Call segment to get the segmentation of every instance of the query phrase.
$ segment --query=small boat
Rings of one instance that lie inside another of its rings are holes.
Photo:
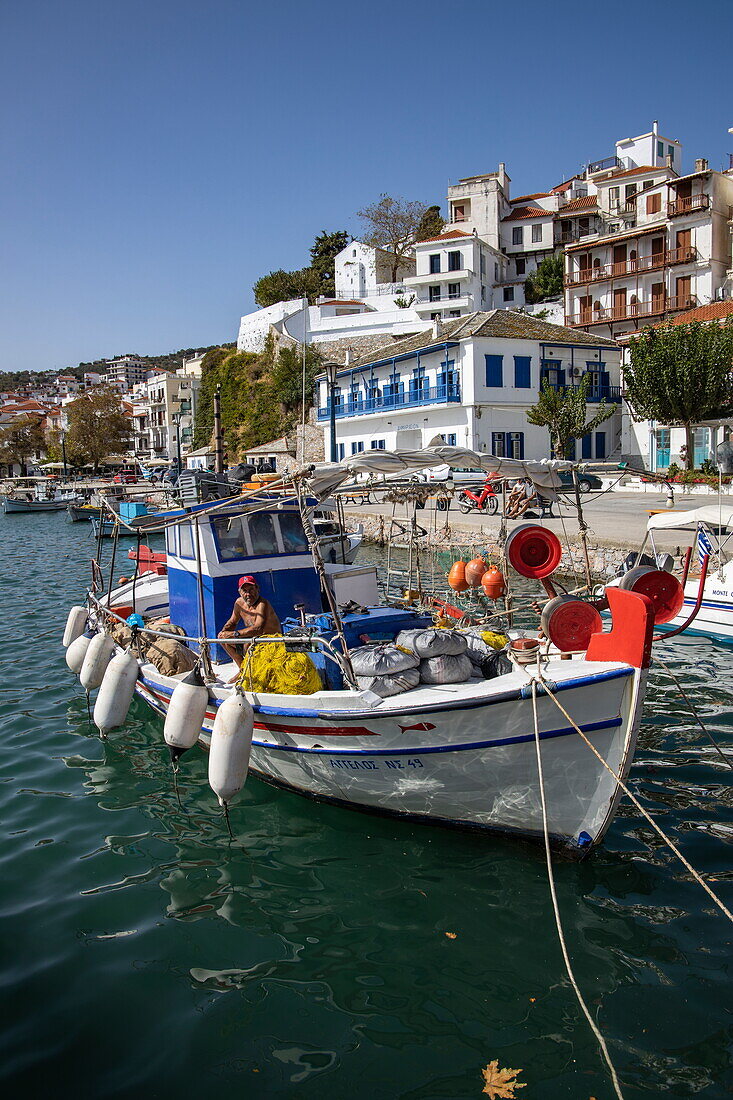
[[[322,556],[325,561],[332,563],[340,562],[344,564],[353,564],[364,538],[363,525],[358,524],[348,531],[335,512],[327,508],[315,510],[312,521]]]
[[[611,584],[624,584],[633,571],[642,587],[645,582],[644,577],[660,568],[671,573],[675,563],[671,555],[658,552],[654,537],[655,532],[676,531],[692,533],[694,544],[688,551],[681,577],[684,593],[679,610],[669,621],[660,625],[661,629],[678,631],[684,625],[687,633],[706,636],[718,641],[733,641],[733,555],[731,551],[733,536],[733,506],[723,503],[701,506],[692,510],[658,512],[650,516],[644,541],[638,552],[629,555],[625,572]],[[688,578],[690,558],[696,551],[701,567],[706,556],[708,561],[702,581]],[[648,541],[652,554],[644,554]]]
[[[108,668],[127,677],[124,704],[113,719],[94,716],[101,729],[122,725],[133,690],[160,716],[191,723],[179,691],[203,693],[203,705],[188,736],[210,749],[210,780],[224,806],[231,797],[214,784],[218,715],[247,714],[235,740],[255,777],[305,796],[347,807],[439,824],[540,839],[545,835],[541,792],[547,803],[546,829],[552,842],[581,857],[600,843],[612,820],[633,759],[649,668],[654,612],[651,600],[616,587],[606,594],[613,618],[610,632],[594,625],[581,644],[559,645],[525,636],[508,644],[502,665],[493,674],[462,671],[457,681],[426,673],[419,656],[409,666],[413,671],[386,690],[379,678],[355,675],[353,662],[372,659],[379,647],[405,661],[405,639],[425,630],[438,646],[448,644],[426,603],[416,607],[379,602],[376,568],[324,561],[312,522],[313,511],[353,472],[355,461],[382,472],[452,460],[535,480],[543,492],[553,492],[554,476],[547,466],[442,447],[397,455],[381,452],[299,473],[291,495],[253,492],[238,499],[199,504],[155,517],[166,534],[165,572],[145,571],[109,592],[90,591],[86,606],[71,610],[66,637],[80,647],[82,683],[100,687],[105,716],[117,688],[104,670],[112,650],[119,654]],[[282,622],[282,634],[253,639],[247,661],[264,660],[271,645],[273,681],[257,684],[245,672],[236,685],[237,666],[221,648],[216,633],[229,618],[238,590],[238,575],[252,573]],[[124,624],[129,616],[140,637],[158,641],[173,630],[192,673],[165,671],[125,641]],[[513,531],[513,545],[532,567],[524,576],[544,577],[535,564],[556,536],[527,524],[521,538]],[[304,694],[286,680],[287,660],[306,653],[317,680]],[[75,669],[80,655],[68,648],[67,663]],[[536,752],[542,754],[542,793]],[[552,546],[549,569],[559,561]]]
[[[93,518],[100,518],[102,511],[101,506],[96,506],[87,502],[68,504],[67,511],[72,522],[88,522]]]
[[[0,498],[5,512],[9,514],[18,513],[52,512],[65,510],[72,504],[81,503],[83,499],[79,494],[57,492],[50,495],[43,495],[39,492],[33,493],[29,492],[18,494],[11,493]]]

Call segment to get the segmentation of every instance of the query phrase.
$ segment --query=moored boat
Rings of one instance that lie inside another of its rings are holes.
[[[549,835],[556,842],[581,855],[600,842],[613,817],[634,752],[645,690],[654,618],[651,601],[628,591],[610,590],[608,598],[614,618],[611,632],[597,631],[564,651],[550,641],[531,641],[532,661],[527,663],[519,640],[494,672],[477,672],[469,660],[460,678],[437,680],[409,639],[426,631],[440,654],[449,634],[454,653],[467,644],[460,631],[437,628],[426,604],[416,608],[379,604],[376,569],[323,561],[310,516],[329,491],[355,468],[351,463],[329,465],[301,476],[292,495],[254,492],[246,498],[176,510],[157,518],[166,531],[166,573],[147,572],[105,594],[90,593],[86,618],[96,636],[114,632],[120,656],[135,650],[142,638],[156,642],[177,630],[188,668],[171,672],[140,652],[135,691],[158,715],[167,716],[176,692],[193,669],[207,695],[193,739],[211,746],[221,706],[239,698],[251,711],[247,750],[252,773],[267,782],[347,807],[532,838],[543,836],[542,804],[536,754],[541,751]],[[237,666],[218,644],[217,634],[230,615],[238,590],[237,576],[252,573],[282,622],[282,635],[253,638],[237,684]],[[354,662],[380,647],[417,657],[406,665],[413,671],[393,693],[354,672]],[[552,493],[553,471],[536,464],[469,454],[471,464],[517,476],[531,476]],[[285,672],[293,653],[311,662],[318,686],[304,694],[289,687]],[[272,679],[254,679],[250,667],[272,647]],[[411,459],[418,468],[436,464],[436,455],[424,450]],[[409,464],[405,457],[381,453],[373,462]],[[441,459],[451,459],[453,448],[438,448]]]

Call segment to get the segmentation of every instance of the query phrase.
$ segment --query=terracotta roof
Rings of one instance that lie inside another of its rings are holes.
[[[456,230],[452,230],[435,237],[416,242],[416,244],[432,243],[432,242],[462,238],[470,238],[471,234]]]
[[[322,302],[321,305],[357,305],[362,306],[366,304],[363,301],[355,300],[333,299],[329,299]]]
[[[667,223],[663,220],[651,226],[633,229],[622,233],[608,234],[603,237],[590,239],[586,237],[579,243],[566,246],[566,251],[587,250],[598,247],[602,247],[616,242],[638,237],[652,233],[665,233]]]
[[[570,213],[576,211],[593,209],[597,207],[597,200],[595,195],[589,195],[576,198],[565,205],[559,208],[558,214]]]
[[[440,348],[447,342],[453,342],[473,337],[534,340],[549,344],[571,344],[584,346],[615,347],[615,341],[602,337],[591,335],[581,330],[571,329],[538,319],[530,315],[510,310],[495,309],[489,312],[478,312],[441,324],[437,338],[429,330],[396,342],[391,342],[361,356],[344,369],[362,368],[368,365],[423,349]]]
[[[597,182],[597,186],[603,183],[613,183],[618,179],[641,174],[658,173],[667,171],[666,166],[655,166],[645,165],[615,173],[611,176]]]
[[[501,220],[506,221],[517,220],[531,218],[552,216],[552,212],[536,206],[523,206],[517,208],[509,215]]]
[[[733,300],[723,300],[710,303],[678,314],[668,322],[674,325],[687,324],[694,322],[704,322],[724,319],[729,316],[733,315]]]
[[[518,196],[510,201],[512,205],[519,202],[534,200],[543,197],[548,197],[551,192],[543,192],[539,193],[535,193]]]

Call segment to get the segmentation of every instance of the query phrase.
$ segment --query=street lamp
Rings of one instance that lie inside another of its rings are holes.
[[[335,362],[327,362],[324,366],[327,379],[328,389],[328,401],[330,413],[330,459],[333,463],[338,461],[336,438],[336,422],[335,393],[337,376],[339,368],[339,364]]]

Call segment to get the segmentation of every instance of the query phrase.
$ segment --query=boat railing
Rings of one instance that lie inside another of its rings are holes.
[[[132,634],[145,634],[186,643],[193,643],[202,649],[221,644],[225,640],[227,645],[242,646],[278,643],[295,652],[322,652],[323,656],[332,661],[339,669],[347,682],[356,687],[344,657],[334,646],[330,640],[313,633],[282,635],[265,635],[255,638],[226,638],[193,637],[183,634],[172,634],[164,630],[156,630],[146,626],[136,627]],[[94,606],[102,619],[110,618],[123,625],[130,625],[125,617],[121,616],[96,596],[93,591],[89,590],[87,596],[89,604]]]

